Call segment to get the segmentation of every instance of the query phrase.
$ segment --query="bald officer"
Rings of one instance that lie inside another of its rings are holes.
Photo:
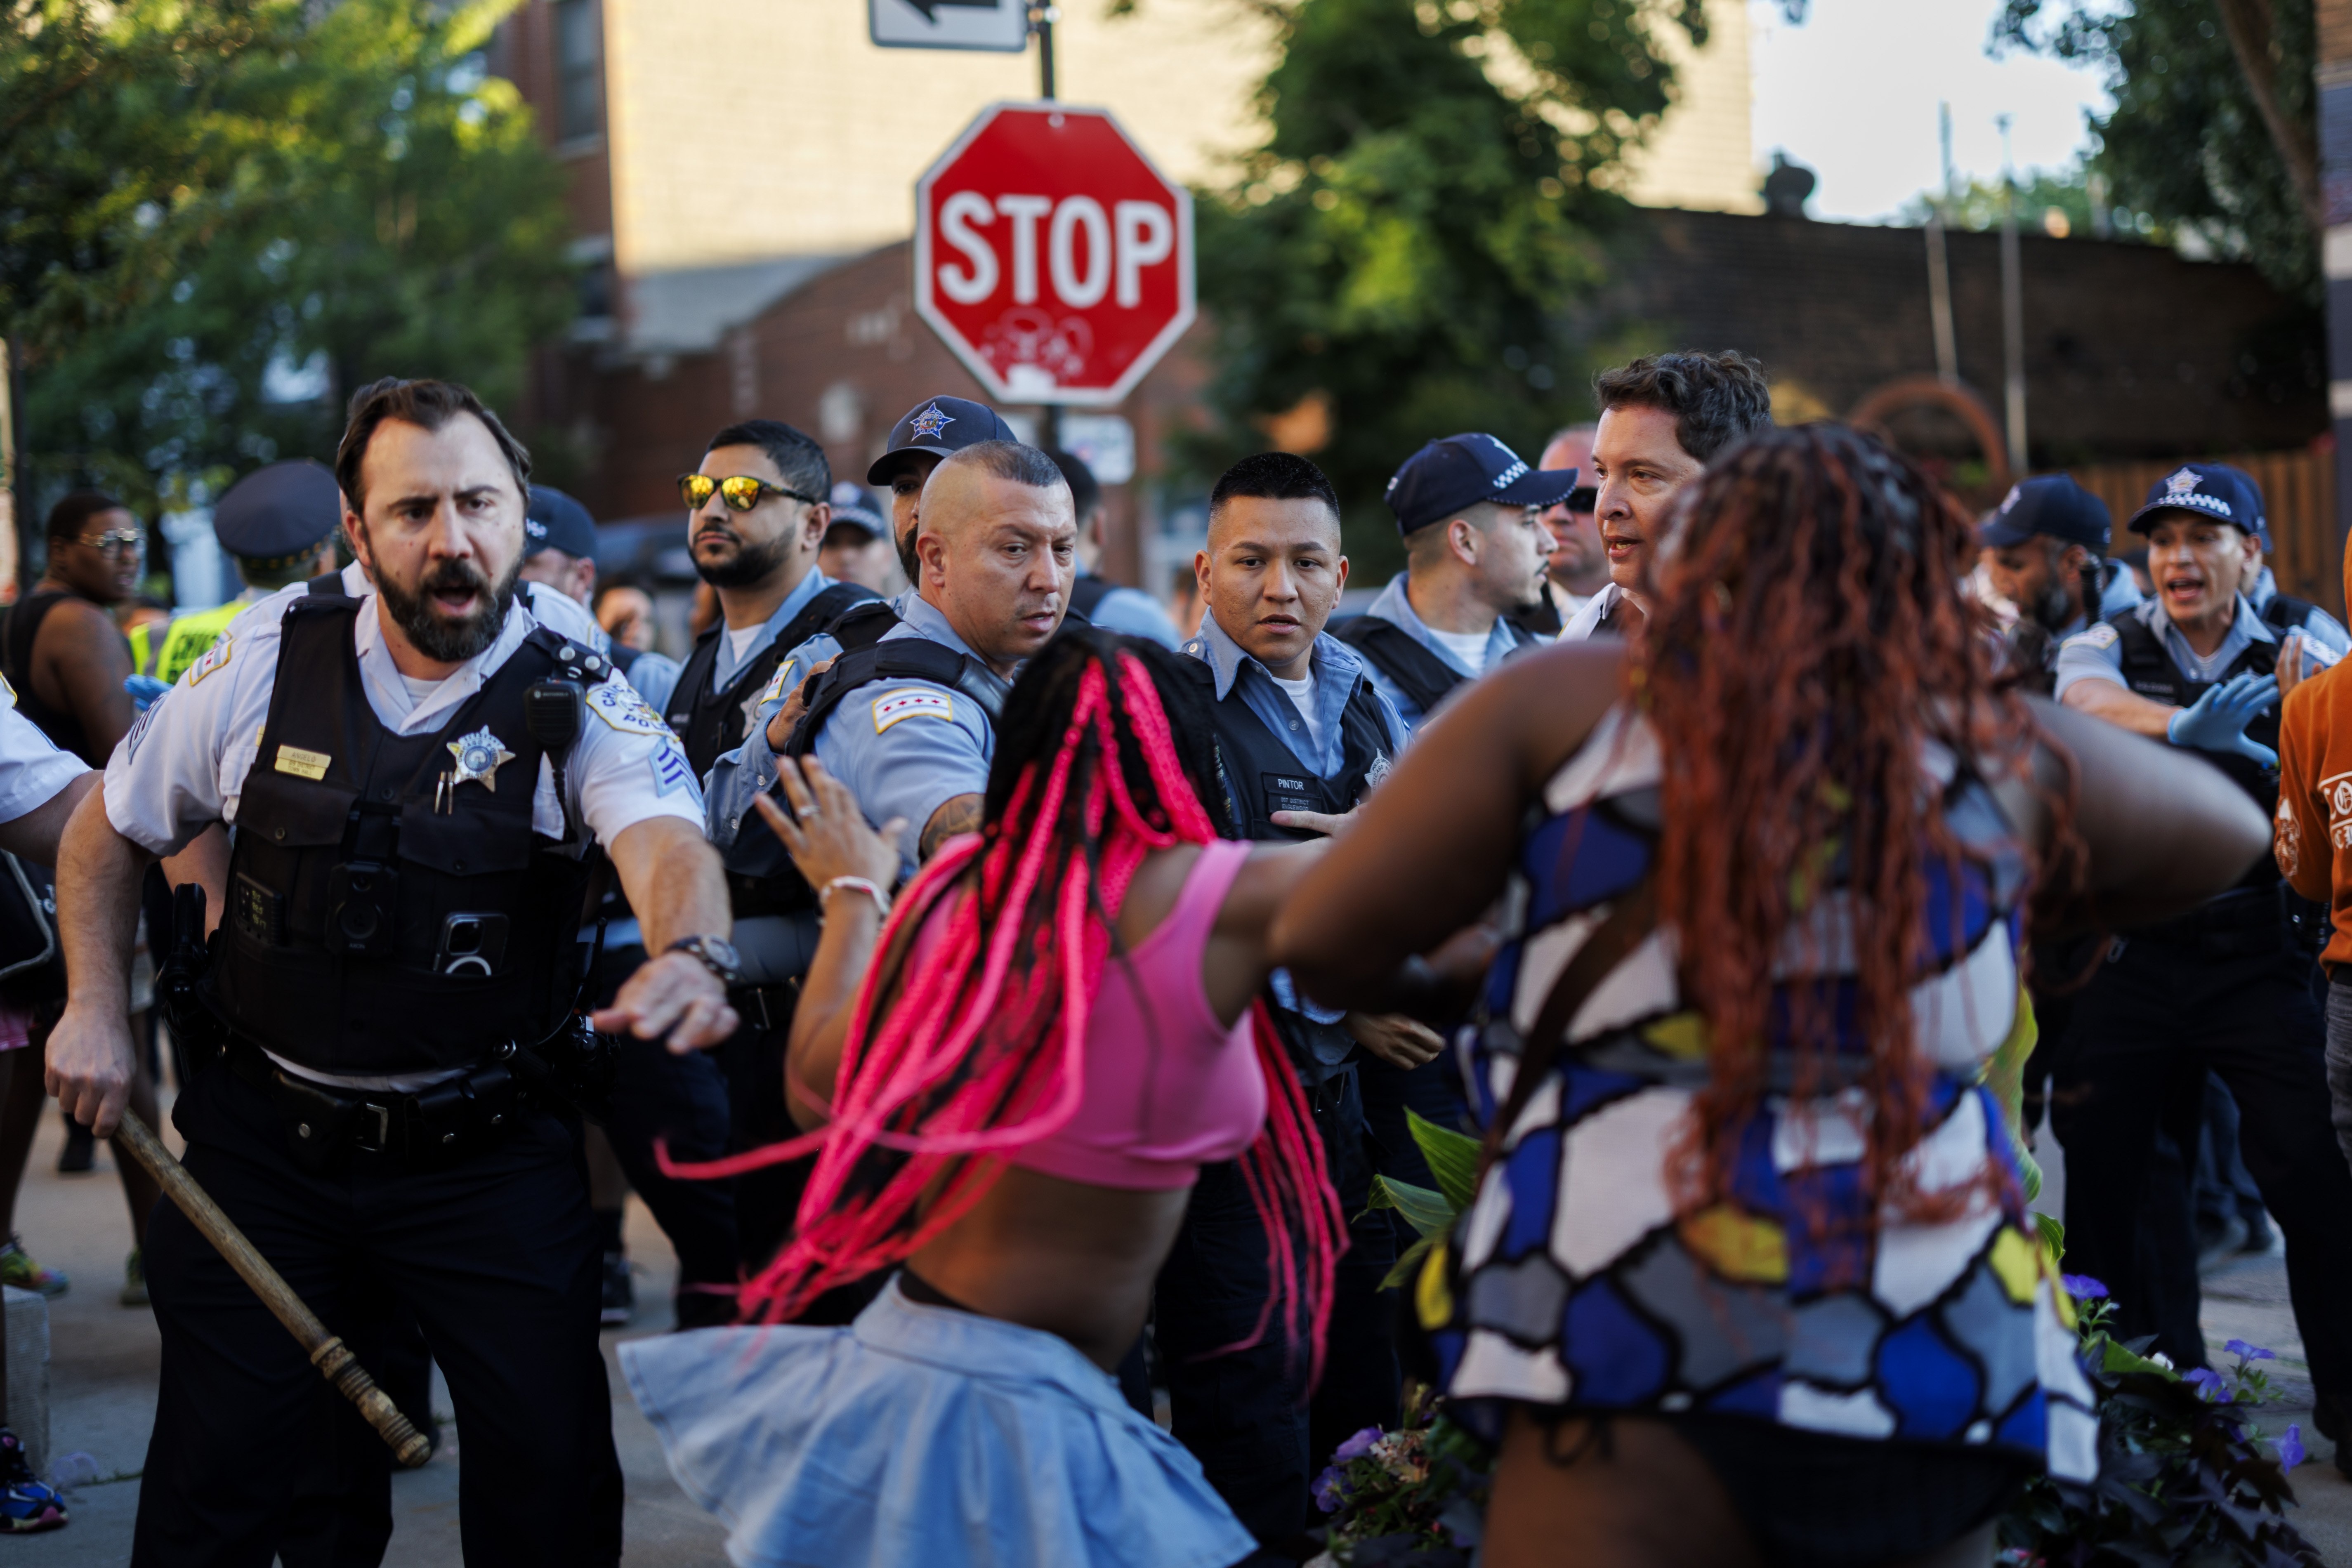
[[[120,1116],[134,1058],[121,1006],[140,871],[217,821],[236,825],[229,905],[203,987],[225,1039],[177,1102],[191,1173],[332,1329],[364,1306],[343,1294],[363,1274],[413,1310],[444,1370],[463,1430],[460,1530],[474,1563],[613,1564],[620,1552],[621,1488],[598,1339],[599,1258],[579,1156],[579,1121],[557,1084],[593,1068],[574,1031],[578,910],[600,855],[610,856],[656,952],[594,1024],[691,1050],[730,1033],[729,919],[720,869],[702,842],[696,793],[675,739],[600,657],[541,626],[515,599],[529,457],[470,392],[448,383],[386,381],[358,393],[336,463],[346,521],[375,590],[355,599],[324,578],[268,621],[248,612],[134,728],[68,828],[59,864],[70,999],[48,1048],[48,1084],[68,1112],[106,1134]],[[288,1530],[318,1375],[296,1344],[184,1217],[164,1206],[152,1230],[147,1268],[164,1351],[157,1415],[139,1503],[133,1563],[267,1564]],[[383,1471],[353,1509],[389,1506]]]

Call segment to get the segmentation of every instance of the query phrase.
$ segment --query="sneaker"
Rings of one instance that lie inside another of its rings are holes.
[[[630,1322],[634,1314],[634,1290],[630,1267],[625,1253],[607,1252],[603,1255],[602,1306],[599,1321],[605,1326],[623,1326]]]
[[[142,1307],[150,1305],[150,1297],[143,1268],[143,1248],[134,1248],[127,1257],[125,1267],[125,1281],[119,1298],[121,1304],[126,1307]]]
[[[34,1477],[20,1440],[9,1429],[0,1426],[0,1532],[32,1533],[61,1528],[70,1521],[59,1493]]]
[[[96,1141],[89,1128],[68,1116],[66,1139],[58,1161],[57,1169],[60,1174],[88,1173],[94,1169]]]
[[[66,1273],[41,1266],[26,1253],[17,1236],[12,1233],[4,1246],[0,1246],[0,1284],[36,1291],[47,1298],[60,1297],[68,1290],[70,1282]]]

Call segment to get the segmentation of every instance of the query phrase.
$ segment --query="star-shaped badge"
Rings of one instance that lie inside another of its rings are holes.
[[[934,439],[940,437],[947,425],[954,422],[953,417],[943,413],[934,402],[915,416],[910,422],[911,432],[917,439]]]
[[[496,770],[515,757],[494,734],[486,728],[447,744],[457,763],[453,783],[479,782],[494,791]]]

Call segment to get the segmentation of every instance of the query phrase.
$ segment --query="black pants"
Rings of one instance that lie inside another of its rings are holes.
[[[286,1153],[284,1130],[263,1095],[215,1062],[198,1075],[174,1110],[193,1175],[331,1329],[366,1347],[390,1316],[379,1290],[413,1313],[449,1384],[462,1444],[460,1520],[466,1559],[474,1564],[614,1564],[621,1546],[622,1488],[598,1334],[600,1268],[576,1121],[542,1112],[524,1113],[505,1142],[443,1167],[361,1153],[325,1175],[303,1173]],[[331,1500],[302,1495],[306,1446],[318,1441],[320,1378],[290,1336],[175,1207],[164,1204],[151,1222],[146,1267],[162,1339],[162,1387],[140,1499],[132,1563],[158,1568],[267,1568],[288,1535],[314,1539]],[[343,1500],[354,1538],[327,1560],[366,1563],[365,1521],[389,1512],[389,1465],[354,1480],[368,1495]],[[345,1437],[365,1430],[355,1412],[341,1410]]]
[[[761,1148],[795,1137],[801,1131],[791,1121],[784,1099],[784,1052],[789,1040],[790,1016],[764,1026],[751,1016],[712,1053],[724,1078],[730,1118],[730,1150],[738,1152]],[[758,1273],[772,1259],[793,1230],[799,1203],[814,1166],[814,1156],[742,1174],[735,1179],[733,1198],[739,1257],[746,1277]]]
[[[734,1182],[675,1178],[664,1174],[656,1160],[655,1144],[662,1140],[674,1161],[697,1162],[719,1158],[730,1151],[730,1094],[719,1064],[706,1052],[672,1053],[661,1040],[620,1036],[614,1105],[604,1128],[625,1176],[671,1243],[679,1262],[674,1308],[679,1328],[707,1327],[734,1321],[739,1258]],[[604,1006],[646,956],[640,946],[607,950],[598,963],[595,1005]]]
[[[2308,987],[2309,962],[2288,954],[2215,958],[2190,942],[2129,938],[2079,997],[2066,1049],[2053,1074],[2053,1126],[2066,1152],[2066,1270],[2100,1279],[2115,1294],[2118,1338],[2155,1332],[2160,1349],[2183,1368],[2206,1364],[2184,1172],[2161,1178],[2167,1202],[2145,1206],[2159,1124],[2182,1151],[2195,1150],[2208,1069],[2225,1082],[2241,1111],[2242,1160],[2284,1237],[2290,1296],[2318,1394],[2344,1402],[2352,1392],[2352,1181],[2331,1130],[2321,1021]]]
[[[1386,1211],[1355,1221],[1366,1205],[1371,1170],[1360,1087],[1351,1068],[1313,1093],[1315,1116],[1344,1213],[1351,1218],[1349,1250],[1339,1265],[1322,1381],[1308,1398],[1306,1345],[1292,1348],[1276,1320],[1255,1347],[1223,1354],[1210,1353],[1250,1336],[1267,1300],[1266,1237],[1234,1164],[1205,1166],[1157,1288],[1154,1334],[1171,1401],[1173,1434],[1199,1458],[1213,1487],[1263,1544],[1287,1542],[1309,1524],[1309,1483],[1339,1444],[1361,1426],[1396,1424],[1401,1374],[1391,1326],[1391,1299],[1377,1289],[1397,1255]]]

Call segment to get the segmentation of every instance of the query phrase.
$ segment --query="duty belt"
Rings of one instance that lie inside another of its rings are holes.
[[[522,1054],[511,1044],[501,1047],[489,1061],[413,1093],[340,1088],[288,1072],[249,1039],[232,1036],[225,1055],[233,1074],[266,1094],[285,1124],[289,1152],[304,1167],[317,1171],[347,1148],[375,1155],[457,1157],[491,1145],[510,1131],[530,1099]]]

